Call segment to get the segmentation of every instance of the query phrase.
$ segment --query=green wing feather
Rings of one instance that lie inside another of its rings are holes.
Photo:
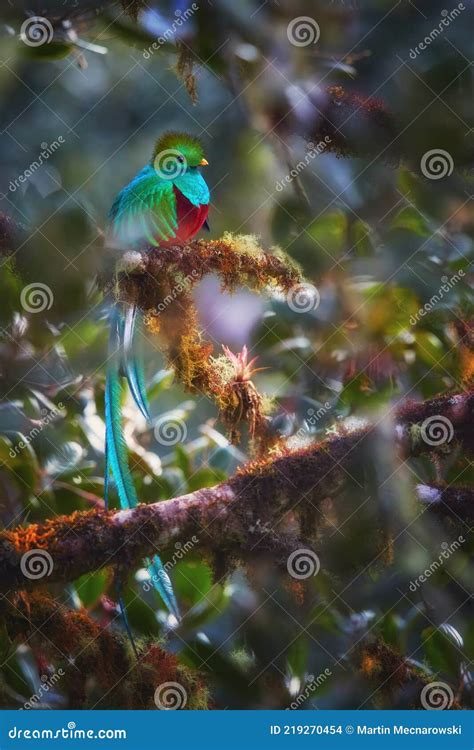
[[[145,242],[153,246],[158,246],[160,242],[169,240],[176,236],[178,226],[177,215],[177,204],[172,181],[160,177],[151,165],[147,165],[117,196],[110,211],[109,217],[111,224],[113,237],[121,245],[128,247]]]

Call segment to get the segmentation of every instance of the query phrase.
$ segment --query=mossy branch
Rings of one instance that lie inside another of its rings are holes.
[[[185,389],[194,394],[204,395],[214,401],[233,443],[240,440],[239,426],[243,424],[247,426],[251,443],[261,454],[278,439],[270,433],[265,398],[256,390],[250,378],[236,372],[231,359],[214,350],[212,343],[204,339],[191,291],[208,274],[216,274],[222,283],[222,290],[231,293],[242,286],[259,293],[294,293],[303,280],[300,270],[294,262],[277,249],[267,253],[261,248],[255,237],[226,233],[220,240],[195,240],[184,246],[150,249],[146,254],[128,253],[122,258],[116,271],[114,291],[118,301],[136,305],[143,311],[149,331],[158,336],[170,366]]]
[[[299,450],[281,449],[268,459],[253,462],[223,484],[169,500],[118,512],[97,509],[57,517],[47,522],[0,532],[0,590],[25,589],[47,581],[71,581],[88,572],[112,565],[128,570],[145,556],[159,550],[165,559],[174,552],[174,543],[192,540],[194,550],[200,549],[222,561],[250,560],[260,553],[273,554],[278,563],[321,523],[321,506],[330,498],[331,504],[347,478],[347,474],[372,451],[376,427],[371,425],[349,432],[342,432],[323,441]],[[466,452],[472,451],[472,423],[474,415],[474,390],[419,403],[404,404],[398,411],[393,442],[404,456],[440,450],[443,446],[434,446],[420,439],[421,424],[433,414],[452,421],[454,433],[451,442],[462,445]],[[26,552],[38,549],[47,552],[50,557],[46,578],[25,574]],[[464,516],[460,493],[453,497],[454,506],[452,516]],[[448,513],[450,499],[448,492],[443,508]],[[470,503],[466,508],[467,515],[473,514]]]

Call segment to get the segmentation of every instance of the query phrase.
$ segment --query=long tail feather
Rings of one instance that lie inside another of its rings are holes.
[[[105,446],[106,450],[105,467],[105,501],[108,505],[109,471],[113,476],[122,509],[133,508],[139,503],[134,486],[128,462],[127,451],[122,429],[121,418],[121,408],[122,386],[120,371],[120,366],[123,361],[123,343],[126,338],[126,323],[119,308],[115,306],[111,318],[109,362],[106,375],[105,408],[106,434]],[[169,611],[179,620],[180,615],[170,579],[158,555],[151,559],[147,558],[144,563],[148,568],[152,582]]]
[[[180,614],[171,581],[168,574],[165,569],[159,555],[154,555],[153,558],[146,558],[144,562],[147,567],[152,582],[155,588],[158,592],[163,600],[169,612],[175,616],[178,621],[180,618]]]
[[[105,455],[104,478],[104,501],[105,509],[107,510],[109,506],[109,489],[110,477],[109,456],[107,436],[106,434],[105,443]]]
[[[123,364],[125,373],[130,390],[137,406],[147,421],[151,421],[150,414],[146,392],[144,372],[143,355],[141,347],[141,341],[140,332],[142,320],[141,316],[137,311],[136,305],[128,305],[125,312],[123,332]]]
[[[128,508],[135,507],[138,502],[128,463],[127,452],[122,430],[121,419],[121,405],[122,387],[120,375],[120,347],[121,335],[120,331],[122,323],[120,311],[115,307],[111,317],[110,349],[106,380],[105,401],[106,441],[106,463],[112,473],[119,497],[121,508]]]

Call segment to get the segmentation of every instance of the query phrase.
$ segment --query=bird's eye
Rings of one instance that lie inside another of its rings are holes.
[[[184,157],[182,155],[178,155],[177,159],[179,163],[184,163]]]

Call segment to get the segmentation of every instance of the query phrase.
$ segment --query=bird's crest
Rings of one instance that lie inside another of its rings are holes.
[[[163,134],[157,141],[153,152],[152,163],[162,156],[163,160],[168,155],[182,156],[186,165],[190,167],[194,167],[203,166],[206,162],[202,145],[197,138],[186,133],[180,132],[170,131]]]

